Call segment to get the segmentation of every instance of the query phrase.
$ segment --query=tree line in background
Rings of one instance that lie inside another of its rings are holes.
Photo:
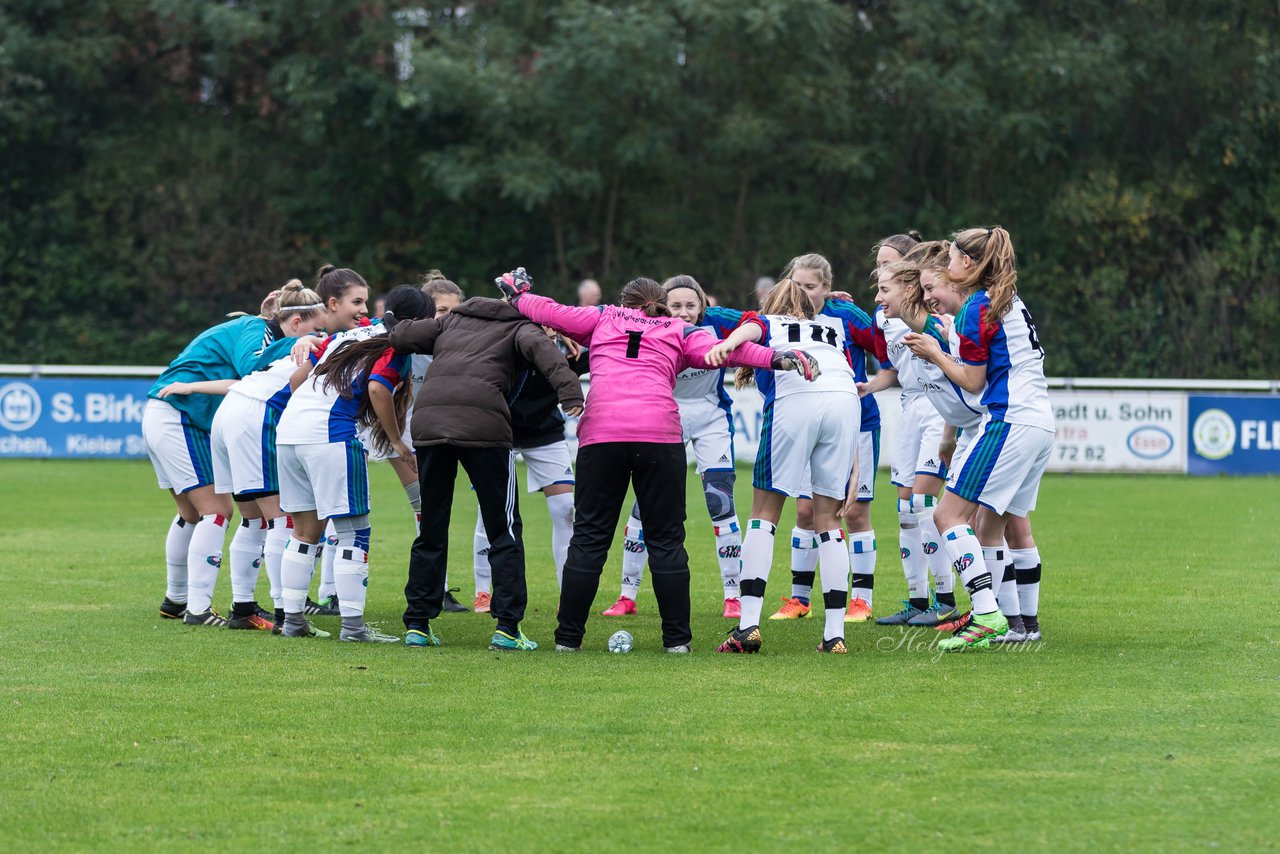
[[[871,247],[879,237],[913,228],[940,238],[963,226],[1003,223],[1019,251],[1021,292],[1036,315],[1051,374],[1260,377],[1280,374],[1280,7],[1269,1],[1062,0],[652,0],[484,0],[472,4],[362,0],[8,0],[0,10],[0,292],[0,361],[162,363],[227,310],[254,309],[266,291],[327,261],[360,270],[377,293],[438,267],[472,294],[489,295],[493,275],[522,263],[543,291],[566,298],[579,277],[595,276],[612,292],[633,275],[693,274],[725,304],[746,304],[757,275],[777,273],[791,256],[815,250],[831,258],[839,286],[870,308]]]

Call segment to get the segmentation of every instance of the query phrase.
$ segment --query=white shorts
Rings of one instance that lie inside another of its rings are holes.
[[[215,490],[219,493],[266,493],[279,491],[275,432],[279,414],[264,402],[236,394],[228,394],[214,416],[211,433]]]
[[[377,450],[372,439],[373,427],[361,427],[358,436],[371,461],[380,462],[398,458],[399,454],[393,450],[385,454]],[[412,407],[406,414],[401,437],[405,445],[412,448],[413,444],[410,429],[410,422],[412,414]]]
[[[691,443],[698,474],[711,470],[730,470],[734,468],[733,436],[729,414],[719,407],[711,405],[685,404],[680,407],[683,440],[687,445]]]
[[[369,514],[370,510],[368,474],[365,449],[358,437],[345,442],[299,445],[277,445],[281,509],[287,513],[314,510],[320,519]]]
[[[182,493],[215,483],[210,438],[207,432],[189,423],[186,415],[164,401],[149,399],[145,407],[142,422],[142,435],[160,487]]]
[[[1049,464],[1055,433],[1039,427],[984,420],[974,440],[966,447],[962,458],[958,450],[952,463],[957,472],[954,484],[948,483],[948,490],[967,500],[980,504],[999,514],[1009,513],[1024,517],[1035,509],[1039,483]]]
[[[778,492],[794,498],[802,497],[809,493],[844,500],[855,458],[859,455],[859,407],[850,404],[848,392],[790,394],[766,407],[753,478],[755,488]]]
[[[891,455],[891,480],[894,485],[909,488],[913,486],[916,474],[921,474],[941,478],[945,477],[946,468],[938,453],[945,421],[924,395],[914,395],[905,399],[901,416]]]
[[[527,491],[531,493],[539,491],[548,486],[559,484],[575,485],[575,478],[567,442],[562,440],[547,445],[530,448],[516,448],[525,461],[527,476]]]
[[[947,467],[946,480],[946,487],[955,486],[959,469],[958,465],[962,460],[967,449],[972,443],[978,431],[978,426],[970,428],[957,428],[956,448],[952,456],[952,463]]]
[[[859,432],[857,439],[857,451],[859,470],[857,501],[862,502],[871,502],[874,498],[875,480],[879,465],[880,453],[880,428],[872,430]]]

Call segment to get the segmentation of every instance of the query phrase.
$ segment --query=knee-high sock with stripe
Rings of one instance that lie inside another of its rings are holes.
[[[647,561],[647,548],[644,541],[643,524],[638,515],[638,506],[634,504],[624,530],[624,546],[622,558],[622,567],[621,596],[635,601],[642,581],[644,568]]]
[[[558,587],[562,583],[563,570],[573,532],[574,516],[574,496],[572,492],[546,496],[548,511],[552,521],[551,542]]]
[[[942,546],[952,563],[953,571],[957,574],[969,593],[974,614],[984,615],[998,610],[991,573],[983,554],[983,548],[969,526],[962,523],[943,532]]]
[[[334,576],[334,564],[335,550],[338,540],[337,534],[332,521],[328,521],[326,525],[325,534],[323,542],[324,548],[321,555],[321,571],[319,587],[317,593],[317,601],[322,602],[337,593]]]
[[[473,572],[476,596],[482,593],[490,593],[492,588],[492,571],[489,559],[490,542],[485,531],[481,515],[477,511],[477,520],[473,538]]]
[[[862,598],[870,607],[873,603],[874,577],[876,565],[877,547],[874,531],[870,530],[864,532],[848,533],[847,537],[849,552],[848,558],[851,572],[850,583],[850,595],[854,598]]]
[[[281,578],[283,607],[288,623],[299,625],[304,621],[306,602],[315,568],[316,551],[319,544],[302,542],[291,534],[286,543],[281,562]]]
[[[269,580],[270,594],[274,609],[283,610],[283,597],[281,581],[281,563],[285,548],[292,531],[292,519],[287,515],[281,515],[269,521],[269,525],[264,545],[264,567]]]
[[[739,582],[741,610],[739,628],[743,629],[759,625],[763,602],[763,598],[772,561],[776,526],[764,520],[753,519],[749,521],[743,541],[743,557],[742,574]]]
[[[1017,591],[1020,605],[1020,611],[1025,627],[1038,630],[1038,610],[1039,590],[1042,567],[1038,547],[1024,549],[1010,549],[1015,570]]]
[[[949,606],[955,606],[954,588],[955,578],[950,564],[940,546],[940,534],[934,521],[936,498],[931,495],[915,494],[911,499],[913,512],[918,520],[921,538],[921,545],[933,580],[935,593],[939,602]]]
[[[221,564],[226,530],[230,519],[217,513],[201,517],[192,534],[188,552],[188,612],[194,614],[203,614],[210,610],[216,581]]]
[[[1011,629],[1021,629],[1020,606],[1016,584],[1016,575],[1011,554],[1006,541],[996,551],[984,546],[984,556],[993,575],[993,583],[996,587],[998,605],[1002,613],[1010,623]],[[993,552],[997,555],[993,559]]]
[[[366,604],[368,575],[368,554],[371,532],[370,527],[364,527],[351,531],[338,532],[338,543],[335,550],[334,567],[335,586],[344,628],[357,630],[363,623],[362,619]]]
[[[792,598],[797,598],[806,604],[810,603],[819,557],[816,534],[813,530],[797,528],[792,529],[791,554],[792,588],[791,593]]]
[[[717,556],[722,582],[723,593],[725,600],[739,598],[739,586],[742,562],[742,539],[737,517],[733,516],[712,522],[716,540]]]
[[[929,602],[928,573],[926,556],[924,555],[918,522],[911,508],[911,500],[898,498],[900,553],[908,589],[908,600],[911,605],[921,610],[927,609]]]
[[[188,598],[188,554],[195,525],[184,520],[181,515],[176,515],[170,524],[167,532],[165,544],[166,574],[166,598],[175,603],[186,603]]]
[[[848,597],[847,547],[841,529],[820,532],[818,536],[819,570],[822,583],[824,607],[824,641],[844,636],[844,618]]]
[[[230,563],[230,573],[233,604],[247,604],[255,601],[255,591],[258,575],[263,562],[263,554],[268,531],[268,521],[262,518],[243,518],[228,548]]]

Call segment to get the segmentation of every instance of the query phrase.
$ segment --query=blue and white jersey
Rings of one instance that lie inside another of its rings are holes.
[[[724,388],[724,368],[688,368],[677,375],[673,395],[682,413],[688,408],[716,407],[727,413],[731,411],[731,400]],[[743,312],[728,308],[708,307],[699,327],[707,329],[720,340],[726,338],[740,323]]]
[[[277,430],[277,444],[301,445],[343,442],[357,438],[359,426],[357,420],[361,403],[368,391],[368,382],[378,382],[393,392],[401,381],[410,376],[411,366],[409,355],[388,349],[377,362],[367,378],[358,376],[351,382],[350,397],[341,396],[336,390],[325,388],[325,377],[312,375],[294,391],[281,417]],[[337,333],[327,339],[311,357],[315,364],[321,364],[329,355],[354,342],[366,340],[387,333],[382,323]]]
[[[1001,319],[990,316],[991,302],[985,290],[979,290],[968,298],[957,314],[954,325],[959,342],[958,355],[964,364],[986,366],[987,386],[982,398],[991,421],[1032,426],[1052,431],[1055,427],[1043,367],[1044,355],[1031,314],[1019,297],[1014,296],[1009,309]]]
[[[263,402],[271,409],[278,413],[282,413],[291,395],[290,379],[298,367],[290,355],[273,362],[265,368],[248,375],[231,387],[227,395],[238,395]]]
[[[875,355],[875,329],[873,320],[860,308],[852,302],[827,299],[820,314],[841,320],[845,328],[849,359],[856,381],[864,383],[867,379],[866,362],[868,355]],[[880,429],[880,413],[874,396],[869,395],[861,400],[860,432],[876,431]],[[890,366],[884,359],[877,359],[882,368]]]
[[[816,380],[809,382],[793,371],[780,372],[756,370],[755,377],[767,407],[776,400],[790,395],[802,393],[847,392],[858,396],[854,370],[851,364],[845,324],[834,317],[819,315],[811,319],[803,319],[782,315],[754,315],[747,322],[758,324],[763,332],[760,343],[775,349],[799,349],[808,353],[817,361],[821,374]]]
[[[278,325],[258,317],[239,317],[206,330],[192,340],[156,381],[147,396],[157,400],[159,391],[172,382],[197,382],[239,379],[269,364],[289,351],[296,339],[282,337]],[[207,432],[211,429],[213,416],[222,400],[220,395],[192,394],[170,396],[164,401],[185,415],[189,424]]]
[[[922,392],[947,424],[970,432],[975,430],[986,413],[986,407],[981,403],[982,391],[975,394],[964,390],[945,375],[941,368],[926,360],[919,360],[921,364],[916,380]],[[958,362],[958,358],[954,355],[959,350],[959,338],[949,316],[940,319],[931,315],[926,320],[922,334],[930,335],[938,341],[947,357]]]
[[[879,357],[881,346],[890,365],[898,374],[898,382],[902,390],[902,401],[904,405],[911,399],[924,395],[921,378],[927,367],[941,374],[940,369],[914,354],[904,343],[905,337],[913,330],[901,319],[887,317],[882,306],[876,306],[874,317],[877,339],[877,355]]]

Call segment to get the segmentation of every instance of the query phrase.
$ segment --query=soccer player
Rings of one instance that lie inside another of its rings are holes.
[[[295,526],[284,551],[280,573],[285,616],[282,634],[287,637],[316,636],[305,617],[306,598],[314,568],[315,552],[328,520],[333,521],[335,535],[334,578],[342,623],[340,641],[391,643],[400,640],[365,623],[370,535],[370,507],[366,451],[359,437],[361,425],[375,425],[373,440],[378,449],[391,449],[405,459],[414,455],[401,436],[403,413],[407,410],[409,358],[386,347],[384,324],[358,327],[328,338],[310,357],[312,363],[299,368],[292,379],[294,391],[277,426],[277,448],[281,490],[281,509],[292,517]],[[407,318],[422,317],[433,311],[430,301],[417,287],[399,286],[387,294],[386,310]],[[356,272],[343,269],[333,273],[363,281]]]
[[[717,342],[712,335],[670,315],[665,291],[652,279],[634,279],[621,290],[621,307],[571,308],[529,293],[532,284],[522,268],[502,277],[497,284],[525,317],[556,329],[590,350],[592,382],[579,428],[578,497],[574,530],[564,570],[556,634],[557,651],[580,650],[592,604],[629,484],[633,486],[646,532],[652,579],[662,621],[663,647],[670,653],[690,652],[688,557],[684,545],[686,463],[679,412],[673,393],[677,374],[688,367],[721,367],[707,363],[704,356]],[[813,376],[813,358],[798,350],[775,351],[746,343],[728,355],[725,364],[776,370],[797,370]]]
[[[947,275],[966,299],[955,318],[959,361],[948,358],[934,337],[912,332],[904,341],[915,354],[936,364],[953,383],[970,392],[983,391],[982,403],[988,408],[975,438],[954,465],[958,473],[934,513],[949,558],[969,593],[973,609],[971,620],[952,637],[939,642],[939,649],[954,651],[984,647],[1010,630],[1010,623],[1000,611],[993,590],[992,571],[1002,572],[1006,562],[1004,537],[1009,517],[1025,517],[1035,506],[1039,483],[1052,453],[1054,421],[1043,370],[1044,353],[1030,312],[1017,295],[1016,256],[1007,230],[997,227],[964,229],[952,237]],[[976,535],[967,522],[975,512]]]
[[[259,609],[254,596],[259,566],[263,564],[267,541],[278,526],[284,539],[291,520],[280,512],[275,433],[276,424],[290,393],[290,379],[296,367],[290,357],[285,355],[223,390],[221,382],[175,383],[161,391],[162,398],[177,394],[226,394],[213,418],[210,436],[215,492],[232,495],[242,519],[229,548],[233,601],[229,629],[278,630],[282,619],[278,552],[266,567],[276,614]],[[294,279],[274,293],[273,308],[284,335],[293,338],[309,335],[322,328],[326,315],[319,296]]]
[[[181,619],[189,625],[226,626],[228,621],[212,608],[212,598],[221,561],[226,528],[232,516],[232,499],[215,491],[210,434],[214,414],[231,384],[288,352],[294,340],[284,334],[279,314],[269,320],[254,316],[239,316],[202,332],[174,360],[151,387],[142,422],[142,435],[161,488],[169,490],[179,511],[170,524],[165,544],[167,584],[160,611],[164,619]],[[175,383],[215,383],[217,388],[201,393],[173,394]]]
[[[880,450],[880,414],[874,396],[861,400],[859,433],[857,442],[859,482],[857,486],[857,501],[845,517],[851,574],[849,602],[845,622],[864,622],[871,617],[877,549],[870,514]],[[839,320],[844,326],[844,345],[857,382],[866,382],[866,357],[874,352],[874,326],[869,316],[851,301],[831,298],[833,275],[829,261],[820,254],[810,253],[792,259],[783,275],[795,282],[805,291],[819,314]],[[814,528],[811,503],[805,495],[797,501],[797,522],[792,534],[792,588],[790,597],[783,597],[783,607],[769,618],[777,620],[805,618],[810,614],[810,594],[815,574],[818,541]]]
[[[820,652],[847,654],[843,626],[848,593],[849,560],[839,519],[853,510],[859,482],[857,442],[860,407],[853,370],[847,358],[846,323],[818,313],[818,307],[798,282],[784,276],[765,299],[761,315],[751,315],[708,357],[713,363],[744,341],[763,340],[776,349],[802,342],[820,367],[820,375],[811,383],[797,382],[795,377],[756,373],[754,379],[764,397],[764,419],[754,472],[751,517],[744,540],[739,626],[717,650],[724,653],[756,653],[761,645],[760,620],[764,593],[772,560],[776,526],[787,497],[798,498],[807,491],[812,494],[812,517],[816,526],[825,616]],[[739,387],[752,381],[751,372],[738,371]]]
[[[715,539],[724,599],[723,618],[737,619],[740,615],[738,584],[741,570],[741,536],[734,498],[735,473],[734,464],[732,403],[724,388],[724,370],[689,367],[677,376],[674,396],[679,409],[683,440],[692,446]],[[742,313],[732,309],[708,306],[706,293],[692,276],[678,275],[663,283],[669,309],[674,317],[691,325],[707,329],[721,340],[741,322]],[[624,536],[622,588],[619,600],[602,614],[606,616],[620,616],[637,612],[635,602],[647,556],[642,523],[637,505],[633,503]]]
[[[915,235],[899,234],[887,238],[877,246],[876,357],[890,364],[858,389],[864,396],[899,385],[901,389],[902,416],[891,453],[891,479],[898,491],[900,553],[909,593],[902,610],[875,620],[880,625],[902,625],[930,612],[928,625],[959,617],[954,597],[954,576],[938,545],[938,534],[932,518],[934,507],[945,484],[945,466],[939,453],[945,421],[926,396],[927,384],[946,381],[937,367],[915,356],[902,342],[913,328],[922,329],[932,320],[921,306],[908,307],[903,304],[908,286],[918,286],[920,265],[901,261],[920,244]],[[931,602],[928,575],[933,575],[937,599]],[[924,253],[940,243],[925,244]]]

